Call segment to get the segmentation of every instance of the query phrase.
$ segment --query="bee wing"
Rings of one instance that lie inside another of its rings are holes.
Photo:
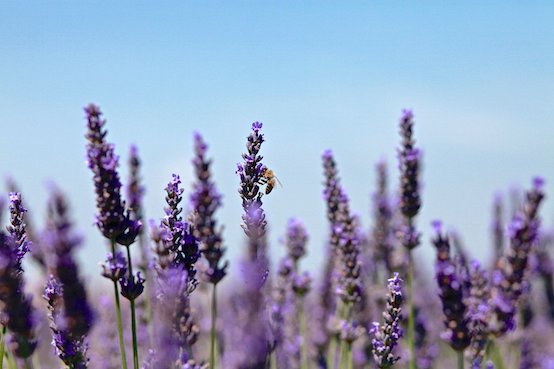
[[[280,187],[284,187],[283,186],[281,182],[278,178],[274,176],[275,180],[276,180]]]

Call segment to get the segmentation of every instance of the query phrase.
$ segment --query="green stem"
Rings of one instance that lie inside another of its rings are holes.
[[[138,347],[137,340],[136,318],[136,314],[135,303],[134,299],[131,299],[130,302],[131,313],[132,333],[133,357],[134,369],[139,369]],[[127,251],[129,278],[134,278],[132,266],[132,262],[130,250],[130,246],[126,246]]]
[[[416,369],[415,339],[415,314],[413,294],[413,284],[414,274],[413,259],[412,250],[408,250],[408,272],[407,279],[408,301],[408,307],[409,311],[408,316],[408,326],[407,339],[410,353],[409,364],[409,369]]]
[[[506,367],[504,363],[503,357],[499,349],[498,345],[495,344],[492,339],[488,342],[490,342],[489,351],[491,361],[492,360],[494,364],[496,369],[506,369]]]
[[[215,369],[215,354],[216,332],[217,306],[216,283],[215,285],[214,283],[212,291],[211,312],[211,322],[210,345],[210,369]]]
[[[33,365],[31,360],[30,358],[26,358],[25,360],[24,358],[24,368],[27,369],[33,369]]]
[[[2,334],[0,338],[0,369],[3,369],[3,364],[5,349],[5,338],[7,330],[6,326],[3,326],[2,330]]]
[[[464,358],[463,351],[459,351],[457,352],[458,362],[458,369],[464,369]]]
[[[298,317],[300,328],[300,334],[302,342],[301,347],[301,369],[309,369],[308,350],[307,345],[308,339],[306,323],[305,315],[304,310],[304,298],[299,296],[298,301]]]
[[[331,338],[328,349],[327,358],[327,369],[336,369],[340,355],[339,346],[339,338],[338,334],[334,334]],[[338,315],[339,320],[343,318],[344,310],[344,304],[339,300],[337,309]],[[339,355],[336,354],[339,353]]]
[[[118,334],[120,350],[122,363],[122,369],[127,369],[127,361],[124,342],[123,333],[120,302],[119,295],[119,290],[118,286],[117,281],[113,281],[114,287],[114,295],[115,301],[116,315]],[[115,258],[115,242],[112,238],[111,245],[113,255]]]
[[[270,355],[270,368],[273,369],[277,369],[277,365],[276,350],[273,350]]]
[[[347,350],[347,369],[353,369],[353,358],[352,343],[348,343]]]
[[[347,365],[349,360],[348,349],[349,344],[344,340],[340,340],[340,357],[339,364],[340,362],[339,368],[342,369]],[[351,303],[345,305],[345,311],[342,317],[340,318],[350,321],[352,313],[353,307]]]

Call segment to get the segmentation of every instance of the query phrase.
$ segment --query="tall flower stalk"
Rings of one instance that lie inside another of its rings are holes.
[[[372,343],[372,350],[374,358],[379,369],[387,369],[391,367],[400,359],[394,352],[403,333],[401,326],[403,297],[402,292],[402,281],[396,272],[393,277],[388,280],[388,290],[386,307],[383,313],[384,323],[374,322],[370,331],[373,336]]]
[[[436,278],[439,289],[439,294],[442,304],[442,309],[445,317],[444,324],[446,329],[442,336],[457,353],[458,357],[458,368],[462,369],[464,364],[463,355],[463,351],[470,345],[471,335],[469,329],[469,325],[468,308],[464,299],[464,276],[459,274],[459,269],[455,262],[451,257],[450,242],[448,237],[442,231],[442,225],[438,220],[432,223],[435,230],[435,236],[432,241],[437,251],[437,257],[435,266],[436,272]]]
[[[88,367],[88,361],[86,353],[87,345],[85,340],[93,322],[93,315],[82,280],[79,275],[78,268],[73,255],[75,250],[81,243],[81,238],[72,231],[72,224],[69,219],[67,202],[59,190],[54,189],[48,207],[48,215],[45,232],[42,237],[45,249],[49,252],[46,255],[46,265],[50,274],[44,294],[49,309],[50,327],[53,333],[53,342],[58,356],[70,369],[84,369]]]
[[[536,246],[540,222],[538,211],[544,197],[543,187],[545,181],[541,178],[534,178],[532,189],[526,193],[522,208],[514,216],[508,230],[510,246],[506,254],[499,260],[497,268],[494,272],[492,291],[493,318],[492,323],[494,333],[499,336],[515,328],[515,315],[520,298],[524,290],[525,277],[528,272],[528,262],[530,254]]]
[[[37,343],[35,336],[35,323],[33,317],[34,312],[29,296],[24,295],[24,283],[21,262],[29,248],[29,244],[27,240],[24,218],[25,209],[22,204],[20,193],[10,193],[10,201],[9,205],[10,213],[10,222],[7,228],[8,234],[0,232],[0,303],[4,327],[3,334],[4,342],[15,356],[24,360],[26,367],[31,365],[29,358],[36,349]]]
[[[237,165],[237,174],[240,178],[239,193],[243,209],[241,226],[247,238],[247,251],[246,258],[241,265],[244,287],[241,293],[242,301],[237,301],[237,308],[242,308],[247,315],[246,320],[239,322],[243,340],[253,343],[249,347],[241,346],[244,351],[239,355],[237,351],[230,355],[227,364],[232,368],[259,368],[265,365],[273,348],[269,338],[269,328],[266,323],[267,319],[265,287],[269,271],[269,262],[267,252],[266,227],[267,223],[262,200],[264,194],[260,188],[264,183],[264,174],[267,169],[262,162],[263,158],[260,154],[261,146],[264,141],[264,136],[261,132],[262,123],[254,122],[247,138],[246,148],[247,152],[242,154],[243,162]],[[234,350],[240,350],[237,346]]]
[[[129,247],[135,240],[142,227],[142,223],[131,218],[130,211],[125,209],[125,203],[120,196],[121,184],[117,170],[119,157],[114,153],[114,146],[105,141],[107,132],[104,127],[106,122],[102,117],[102,113],[96,105],[90,104],[85,109],[87,124],[87,132],[85,136],[88,140],[87,149],[87,164],[93,173],[93,177],[96,195],[96,203],[98,212],[96,216],[96,224],[101,232],[111,243],[112,258],[116,258],[116,243],[127,247],[128,261],[128,272],[127,281],[121,284],[128,286],[131,280],[135,281],[135,277],[132,273],[132,262]],[[114,286],[114,294],[122,363],[123,369],[127,369],[127,363],[125,349],[123,342],[123,329],[121,319],[121,310],[119,298],[119,288],[116,279],[112,279]],[[134,369],[138,369],[139,365],[138,356],[138,348],[136,342],[135,306],[133,300],[131,302]],[[140,284],[140,275],[137,282]]]
[[[408,254],[407,288],[408,292],[408,343],[410,352],[409,369],[416,369],[415,336],[415,316],[413,296],[414,268],[412,250],[419,245],[419,241],[420,235],[415,226],[415,218],[419,212],[421,205],[419,176],[421,163],[421,153],[419,149],[415,147],[415,141],[413,138],[413,114],[411,110],[404,110],[400,120],[400,132],[402,140],[401,145],[398,151],[400,174],[400,202],[399,206],[403,219],[402,229],[400,231],[400,239]]]
[[[208,264],[208,266],[203,274],[204,279],[212,284],[211,309],[210,348],[210,369],[215,369],[216,349],[217,294],[216,287],[226,274],[226,270],[228,266],[228,261],[220,264],[225,251],[222,238],[222,228],[217,226],[217,222],[214,215],[217,210],[221,205],[221,196],[218,192],[212,179],[210,170],[211,160],[206,158],[207,145],[199,133],[195,133],[194,138],[194,143],[195,155],[193,162],[196,178],[191,199],[194,209],[194,234],[200,243],[201,252]]]

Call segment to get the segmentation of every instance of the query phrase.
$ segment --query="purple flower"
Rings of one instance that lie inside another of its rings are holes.
[[[467,301],[469,320],[469,326],[471,334],[471,342],[469,348],[469,352],[473,365],[480,367],[484,359],[486,344],[487,344],[490,332],[488,326],[491,310],[489,305],[490,295],[490,288],[486,272],[482,269],[480,264],[474,259],[470,264],[469,271],[471,282],[470,292]]]
[[[265,236],[267,223],[265,219],[265,213],[262,207],[262,202],[263,192],[259,190],[263,182],[263,177],[266,167],[262,164],[263,156],[258,155],[265,137],[260,132],[262,125],[259,121],[252,124],[252,132],[247,138],[247,152],[241,155],[245,162],[237,165],[237,173],[240,178],[239,192],[242,202],[244,213],[242,217],[243,222],[241,226],[249,239],[248,256],[250,260],[261,260],[266,258],[266,247]]]
[[[141,223],[130,219],[129,211],[125,211],[125,204],[120,195],[121,184],[117,170],[119,157],[114,153],[114,146],[106,142],[105,137],[108,133],[104,128],[106,122],[103,118],[99,107],[91,104],[84,109],[87,117],[87,130],[86,137],[88,141],[87,148],[87,159],[88,167],[92,170],[95,188],[98,213],[96,217],[96,224],[105,237],[123,245],[128,246],[133,243],[141,228]]]
[[[514,216],[508,230],[510,245],[507,255],[500,259],[493,279],[492,298],[494,312],[493,323],[495,334],[499,336],[514,328],[515,324],[514,317],[516,313],[516,307],[526,282],[525,277],[528,267],[528,259],[533,247],[536,243],[540,221],[538,211],[544,196],[542,189],[544,181],[536,178],[533,182],[533,188],[527,192],[522,208]]]
[[[303,272],[302,274],[294,273],[291,280],[293,292],[299,297],[304,297],[310,291],[312,282],[312,278],[309,272]]]
[[[141,277],[140,272],[137,272],[137,276],[132,275],[130,276],[124,276],[119,280],[121,288],[121,295],[131,301],[135,300],[137,298],[141,295],[144,290],[144,285],[145,279]]]
[[[420,189],[419,179],[421,162],[421,153],[419,149],[415,147],[415,142],[413,138],[413,113],[409,110],[403,110],[403,114],[400,120],[400,132],[402,140],[401,145],[398,151],[400,175],[400,202],[399,207],[405,219],[405,224],[401,234],[403,239],[403,245],[409,249],[415,248],[419,243],[419,235],[413,223],[413,219],[418,213],[421,206]]]
[[[208,267],[204,274],[206,278],[210,283],[217,284],[225,276],[228,265],[227,261],[220,265],[225,249],[222,245],[222,228],[218,227],[214,214],[221,205],[221,196],[218,192],[212,179],[210,170],[211,160],[206,158],[207,146],[199,133],[195,133],[194,137],[196,157],[192,160],[197,180],[194,185],[194,189],[191,195],[191,201],[195,210],[194,223],[195,223],[194,234],[201,244],[202,253],[208,262]]]
[[[23,271],[21,266],[21,262],[24,256],[30,250],[30,243],[27,239],[25,219],[24,220],[27,209],[23,207],[22,203],[21,194],[17,192],[10,192],[9,197],[10,223],[7,228],[8,231],[17,244],[17,255],[16,260],[18,272],[22,273]]]
[[[175,265],[161,271],[158,276],[157,299],[154,306],[155,334],[155,368],[173,367],[174,363],[191,361],[192,346],[196,341],[200,331],[193,318],[189,297],[189,280],[186,269],[181,265]]]
[[[105,263],[102,264],[102,276],[103,276],[115,282],[122,278],[127,272],[127,261],[121,252],[115,252],[115,257],[112,253],[108,253],[106,259]]]
[[[87,349],[87,345],[84,341],[86,332],[88,332],[89,325],[84,333],[80,333],[74,329],[76,328],[71,316],[67,314],[68,310],[64,302],[68,296],[63,285],[52,275],[48,278],[43,297],[47,301],[49,313],[50,327],[53,333],[53,339],[52,343],[58,356],[68,367],[82,369],[87,368],[88,361],[86,353]]]
[[[441,300],[445,318],[444,322],[446,330],[442,336],[450,345],[454,350],[463,351],[470,343],[470,334],[468,326],[467,307],[464,301],[464,285],[462,277],[457,272],[457,266],[450,256],[450,242],[447,236],[442,233],[440,222],[436,221],[432,223],[436,233],[435,237],[432,241],[437,251],[437,258],[435,266],[436,272],[436,278],[439,289],[439,296]]]
[[[297,268],[297,264],[300,259],[306,255],[306,246],[308,239],[308,235],[306,229],[304,225],[300,220],[295,218],[291,218],[288,222],[287,227],[287,231],[285,239],[285,244],[287,248],[287,253],[295,265],[295,269]]]
[[[378,367],[382,369],[392,367],[400,358],[394,354],[394,350],[403,334],[400,324],[402,317],[402,305],[403,301],[402,290],[402,281],[396,272],[393,277],[388,280],[388,291],[386,308],[383,314],[384,322],[381,326],[377,321],[373,323],[369,333],[373,336],[372,343],[372,351]]]
[[[10,334],[9,346],[13,353],[18,357],[25,358],[31,356],[35,349],[37,344],[35,337],[34,328],[33,310],[29,296],[24,295],[23,281],[20,266],[20,252],[18,240],[9,235],[0,232],[0,300],[2,307],[2,319]]]
[[[185,268],[189,282],[189,288],[191,292],[195,289],[197,284],[195,264],[200,256],[198,241],[194,236],[191,225],[183,220],[181,214],[183,209],[180,205],[182,198],[183,190],[180,185],[181,181],[179,175],[173,174],[171,180],[166,187],[166,201],[167,205],[164,209],[166,215],[162,220],[160,226],[161,230],[157,231],[159,235],[159,241],[156,250],[158,254],[158,262],[162,268],[181,266]]]
[[[64,328],[68,335],[72,337],[80,337],[87,334],[92,325],[93,319],[93,314],[87,298],[87,294],[79,274],[78,268],[74,258],[74,252],[81,243],[81,237],[74,233],[72,229],[73,225],[69,219],[67,201],[59,190],[54,189],[48,204],[48,217],[46,223],[46,229],[42,238],[44,240],[45,248],[48,252],[46,261],[48,269],[53,276],[63,289],[61,307],[67,324]]]

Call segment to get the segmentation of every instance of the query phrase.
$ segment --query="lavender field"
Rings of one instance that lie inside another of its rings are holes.
[[[469,1],[461,3],[275,1],[91,1],[71,2],[30,0],[24,3],[0,0],[0,369],[491,369],[554,369],[554,360],[554,72],[554,15],[550,2]]]

